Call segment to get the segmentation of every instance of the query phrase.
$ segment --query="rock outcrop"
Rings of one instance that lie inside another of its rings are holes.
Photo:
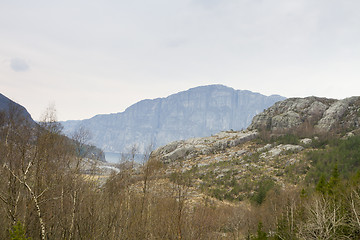
[[[278,156],[283,153],[289,152],[299,152],[303,150],[304,149],[302,146],[296,145],[287,144],[283,145],[281,144],[272,148],[266,152],[265,152],[260,155],[260,158],[270,158]]]
[[[151,157],[159,159],[165,163],[173,162],[178,160],[194,158],[200,155],[208,155],[223,151],[229,148],[234,147],[246,142],[254,139],[258,136],[258,132],[256,130],[252,131],[239,131],[241,132],[231,131],[221,132],[210,137],[187,139],[189,140],[176,141],[159,148],[152,152]]]
[[[306,98],[291,98],[277,103],[254,117],[249,129],[267,130],[273,132],[280,132],[278,133],[293,131],[309,131],[314,133],[337,132],[346,131],[360,127],[360,97],[352,97],[340,100],[312,97],[308,97]]]
[[[151,144],[155,147],[159,147],[174,141],[197,137],[203,137],[223,131],[230,130],[239,130],[246,129],[250,124],[253,117],[258,113],[262,112],[264,109],[285,98],[277,95],[266,96],[248,91],[236,90],[220,85],[209,85],[190,89],[186,91],[171,95],[165,98],[161,98],[150,100],[143,100],[127,108],[124,112],[113,114],[98,115],[90,119],[79,121],[67,121],[62,123],[64,127],[64,132],[69,135],[79,126],[83,126],[91,132],[93,144],[109,152],[128,152],[131,147],[136,144],[142,152]]]

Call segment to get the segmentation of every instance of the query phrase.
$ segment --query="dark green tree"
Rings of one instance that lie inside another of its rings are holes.
[[[334,195],[339,189],[340,181],[340,175],[339,173],[337,164],[335,164],[333,168],[331,176],[327,185],[328,191],[328,192],[330,195]]]
[[[322,174],[319,180],[319,181],[316,186],[316,191],[321,192],[319,193],[325,194],[327,191],[327,185],[326,181],[325,176],[326,175]]]
[[[251,239],[256,240],[265,240],[269,238],[267,238],[267,234],[264,230],[263,232],[263,225],[261,221],[258,224],[257,235],[253,238]]]

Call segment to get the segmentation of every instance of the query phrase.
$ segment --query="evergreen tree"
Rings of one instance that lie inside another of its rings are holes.
[[[319,193],[325,194],[327,190],[327,186],[326,181],[324,174],[322,174],[317,185],[316,186],[316,191],[321,192]]]
[[[10,231],[10,239],[13,240],[31,240],[31,238],[27,238],[25,234],[25,230],[23,225],[22,223],[18,221],[12,228]]]
[[[335,164],[333,168],[331,176],[329,181],[327,185],[328,191],[329,194],[333,195],[337,190],[339,186],[340,182],[339,173],[337,164]]]
[[[252,239],[255,240],[264,240],[268,239],[267,236],[266,232],[263,231],[263,225],[261,221],[258,223],[257,236]]]

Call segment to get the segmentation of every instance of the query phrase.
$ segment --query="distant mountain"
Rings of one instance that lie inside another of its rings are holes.
[[[28,111],[22,106],[8,98],[2,94],[0,92],[0,112],[4,112],[6,115],[10,113],[15,114],[17,114],[25,119],[31,123],[35,124],[35,122],[32,118]]]
[[[165,98],[159,98],[151,100],[143,100],[129,107],[122,113],[97,115],[90,119],[75,121],[76,120],[62,122],[65,134],[69,135],[81,126],[91,131],[93,144],[101,148],[105,151],[114,152],[128,152],[131,147],[136,144],[142,152],[150,143],[155,147],[161,146],[173,141],[191,138],[208,136],[224,130],[240,130],[248,127],[253,117],[278,101],[286,99],[278,95],[265,96],[261,94],[245,90],[237,90],[221,85],[208,85],[194,88],[171,95]]]

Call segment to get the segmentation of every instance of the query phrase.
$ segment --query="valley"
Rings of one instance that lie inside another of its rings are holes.
[[[26,229],[26,234],[36,239],[46,239],[61,236],[77,239],[301,239],[336,239],[357,238],[360,227],[357,222],[360,210],[359,186],[360,160],[360,96],[340,100],[309,97],[305,98],[291,98],[277,102],[255,116],[247,129],[222,131],[203,137],[197,137],[174,141],[149,151],[143,156],[135,145],[127,154],[104,153],[114,161],[104,162],[102,158],[91,158],[93,150],[87,143],[86,132],[78,131],[77,138],[70,140],[62,134],[60,125],[52,118],[35,127],[22,118],[13,121],[5,115],[2,120],[1,137],[1,173],[0,196],[3,203],[1,223],[3,238],[7,238],[7,229]]]

